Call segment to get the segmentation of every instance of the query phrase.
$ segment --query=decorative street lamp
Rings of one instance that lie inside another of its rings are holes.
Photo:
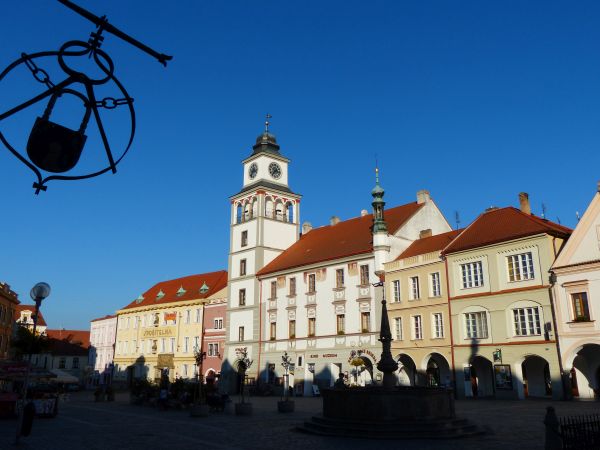
[[[28,362],[22,392],[22,399],[24,405],[27,398],[28,385],[31,368],[31,363],[33,348],[36,337],[36,332],[39,313],[42,301],[50,295],[51,291],[50,284],[43,282],[39,282],[30,290],[30,295],[35,304],[34,314],[32,315],[33,325],[32,338],[29,344],[28,357]],[[15,441],[17,445],[21,435],[28,436],[30,432],[34,414],[35,414],[35,407],[31,401],[22,408],[19,408]]]
[[[57,0],[62,4],[96,25],[96,29],[87,41],[72,40],[63,44],[58,51],[46,51],[29,54],[24,53],[0,73],[0,82],[12,71],[23,65],[29,70],[36,81],[45,86],[46,90],[26,101],[5,111],[0,111],[0,123],[5,119],[47,98],[48,102],[41,117],[37,117],[30,134],[26,147],[26,153],[15,148],[0,131],[0,141],[13,155],[35,173],[37,179],[33,184],[36,194],[47,189],[46,182],[53,180],[77,180],[90,178],[109,172],[116,173],[116,167],[131,147],[135,134],[136,122],[132,99],[123,85],[114,74],[115,64],[108,54],[100,49],[104,39],[103,32],[109,33],[132,45],[155,58],[165,66],[172,57],[158,52],[131,37],[108,22],[106,16],[99,17],[68,0]],[[96,123],[106,155],[108,166],[90,173],[77,175],[73,174],[63,175],[77,165],[84,149],[87,138],[85,131],[91,118]],[[123,105],[127,105],[130,123],[129,140],[123,152],[118,156],[114,157],[99,109],[111,110]],[[82,101],[84,109],[82,121],[78,130],[73,130],[50,120],[50,116],[57,101],[65,94],[72,95]],[[64,80],[55,82],[43,66],[47,64],[43,58],[55,57],[59,67],[66,76]],[[110,96],[100,99],[96,97],[95,87],[112,83],[116,90],[116,98]],[[77,62],[83,58],[90,58],[95,65],[94,70],[100,74],[81,71],[80,67],[73,65],[73,61]],[[52,174],[43,176],[42,171]]]

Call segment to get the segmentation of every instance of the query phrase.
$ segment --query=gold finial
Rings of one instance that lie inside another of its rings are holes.
[[[271,115],[267,113],[265,117],[266,117],[265,124],[265,133],[268,133],[269,129],[269,125],[270,125],[269,119],[273,117]]]
[[[379,177],[378,162],[378,158],[376,153],[375,158],[375,168],[376,180],[376,184],[379,184]]]

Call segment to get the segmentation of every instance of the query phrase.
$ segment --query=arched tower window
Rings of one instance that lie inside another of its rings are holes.
[[[277,201],[275,207],[275,213],[274,218],[277,220],[282,221],[284,220],[283,216],[284,212],[283,209],[283,205],[281,201]]]
[[[241,203],[239,203],[237,204],[236,213],[236,221],[238,224],[242,222],[242,211],[243,211]]]
[[[254,217],[258,216],[258,199],[256,198],[254,198],[252,202],[252,216]]]
[[[287,221],[290,223],[294,223],[294,205],[290,202],[288,202],[286,206],[286,211]]]
[[[250,220],[252,218],[251,213],[251,208],[250,210],[251,204],[250,206],[249,202],[245,202],[244,205],[244,221]]]
[[[274,207],[273,200],[269,197],[267,197],[265,203],[265,216],[269,218],[273,218],[274,216]]]

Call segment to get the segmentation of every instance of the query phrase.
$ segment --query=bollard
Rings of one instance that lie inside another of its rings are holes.
[[[558,417],[557,419],[554,407],[548,405],[546,415],[543,422],[545,426],[545,450],[562,450],[563,446],[562,439],[560,434]]]

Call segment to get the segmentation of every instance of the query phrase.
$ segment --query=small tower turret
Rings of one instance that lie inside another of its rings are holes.
[[[383,272],[384,268],[384,263],[387,262],[388,256],[390,249],[388,231],[384,216],[384,210],[385,202],[383,199],[385,191],[379,184],[379,171],[377,166],[375,170],[376,176],[376,184],[371,193],[373,200],[372,204],[373,208],[373,224],[372,228],[373,238],[373,249],[375,261],[375,273]]]

